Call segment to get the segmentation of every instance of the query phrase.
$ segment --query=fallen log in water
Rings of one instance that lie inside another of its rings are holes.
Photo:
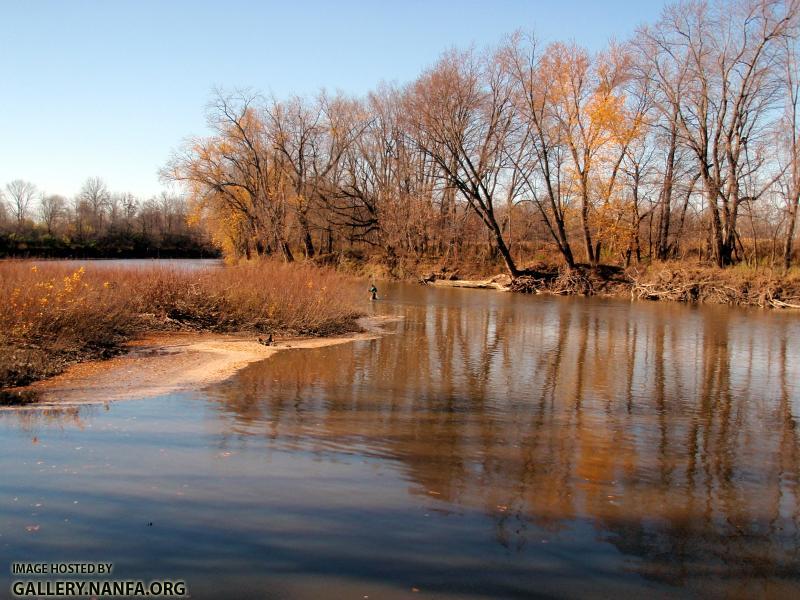
[[[425,283],[439,287],[461,288],[484,289],[493,289],[507,291],[511,282],[510,277],[500,275],[486,280],[444,280],[436,279],[432,281],[425,281]]]

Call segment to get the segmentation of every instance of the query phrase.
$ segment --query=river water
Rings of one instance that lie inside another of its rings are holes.
[[[402,317],[385,337],[318,349],[285,351],[201,392],[57,411],[4,412],[0,417],[0,552],[5,561],[113,561],[115,579],[182,579],[194,598],[363,598],[696,597],[798,597],[800,593],[800,315],[665,304],[531,297],[476,290],[452,290],[384,283],[372,312]],[[9,590],[10,574],[4,565],[0,593]]]

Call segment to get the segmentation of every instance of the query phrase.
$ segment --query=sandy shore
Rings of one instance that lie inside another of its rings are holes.
[[[37,394],[40,400],[34,404],[2,408],[2,410],[30,410],[84,404],[99,404],[114,401],[151,397],[174,392],[200,389],[214,383],[225,380],[249,364],[263,360],[282,350],[290,348],[314,348],[376,338],[387,332],[381,326],[396,319],[389,317],[371,317],[359,320],[359,324],[365,331],[336,337],[279,339],[269,346],[259,343],[256,335],[233,335],[186,332],[150,335],[131,342],[127,353],[105,361],[92,361],[75,365],[60,375],[33,384],[24,388]]]

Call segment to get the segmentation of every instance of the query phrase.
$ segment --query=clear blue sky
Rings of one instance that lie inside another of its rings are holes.
[[[15,178],[29,179],[47,192],[73,195],[88,176],[101,175],[113,190],[148,196],[161,189],[156,172],[185,137],[206,132],[204,112],[212,87],[246,87],[280,96],[292,93],[310,94],[323,87],[361,95],[383,80],[405,84],[449,47],[490,46],[515,29],[534,30],[545,40],[571,39],[597,50],[611,38],[624,39],[641,23],[656,19],[661,10],[662,0],[397,0],[347,1],[155,1],[145,0],[81,1],[0,0],[0,186]]]

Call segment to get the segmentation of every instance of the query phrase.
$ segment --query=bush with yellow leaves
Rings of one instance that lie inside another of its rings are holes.
[[[137,332],[182,329],[290,333],[304,335],[327,335],[357,329],[355,320],[359,314],[360,285],[342,275],[308,264],[285,264],[274,261],[260,261],[203,270],[189,270],[155,265],[147,268],[117,267],[50,262],[2,261],[0,268],[0,388],[21,385],[62,371],[66,365],[81,360],[112,355]]]

